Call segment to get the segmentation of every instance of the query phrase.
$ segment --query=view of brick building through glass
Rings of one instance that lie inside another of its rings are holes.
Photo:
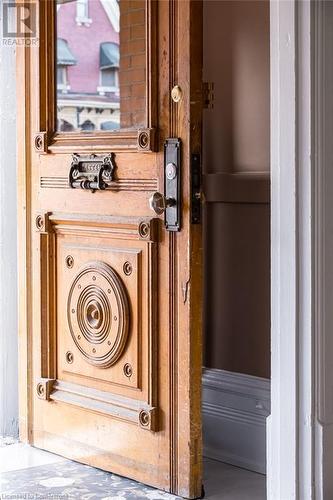
[[[99,130],[104,131],[145,126],[145,68],[146,64],[145,45],[145,5],[143,0],[57,0],[57,127],[59,131],[90,131]]]

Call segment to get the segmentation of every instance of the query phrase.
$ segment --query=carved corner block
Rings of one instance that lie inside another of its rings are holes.
[[[140,410],[139,415],[139,424],[141,428],[152,431],[157,431],[158,429],[158,409],[155,407],[151,408],[145,408]]]
[[[47,133],[45,132],[37,132],[39,133],[35,134],[34,141],[34,147],[36,152],[40,154],[47,154],[47,149],[48,145],[47,140]]]
[[[138,130],[137,143],[137,147],[138,151],[144,152],[148,152],[155,151],[156,144],[155,143],[155,129],[151,128],[147,129],[144,129]]]
[[[55,379],[41,378],[37,380],[36,389],[37,397],[40,399],[44,400],[48,400],[50,399],[50,395],[52,391],[54,383],[55,383]]]
[[[46,233],[50,232],[50,224],[49,217],[50,213],[48,212],[44,212],[46,213],[37,213],[35,217],[35,224],[36,230],[40,233]]]
[[[142,240],[150,241],[155,242],[157,241],[158,233],[158,219],[151,219],[149,220],[144,220],[139,223],[138,230],[139,235]]]

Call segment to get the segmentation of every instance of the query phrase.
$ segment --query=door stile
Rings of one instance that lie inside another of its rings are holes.
[[[170,100],[169,137],[180,137],[182,141],[182,230],[178,233],[169,233],[170,289],[169,313],[170,317],[170,369],[172,410],[171,411],[171,470],[172,492],[187,498],[200,498],[202,491],[202,449],[201,404],[202,340],[201,317],[202,294],[201,225],[191,224],[191,154],[196,153],[201,155],[202,85],[202,1],[189,0],[185,2],[171,0],[169,6],[170,91],[176,84],[181,88],[182,98],[178,103]],[[186,412],[179,403],[187,400]],[[184,262],[185,248],[187,257]]]
[[[29,442],[31,435],[31,427],[33,407],[32,400],[32,386],[31,382],[32,370],[32,286],[31,241],[31,134],[32,129],[30,120],[31,112],[30,68],[32,49],[23,45],[17,47],[17,79],[16,92],[21,105],[17,107],[17,172],[18,184],[17,188],[18,206],[18,225],[17,229],[18,235],[18,326],[19,346],[18,351],[20,372],[19,381],[19,431],[20,441]]]

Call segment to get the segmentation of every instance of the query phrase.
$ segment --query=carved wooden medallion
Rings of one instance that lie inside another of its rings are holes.
[[[87,362],[93,365],[103,368],[109,367],[117,361],[123,352],[128,335],[129,325],[129,306],[125,287],[115,271],[106,263],[95,261],[85,265],[76,276],[70,288],[67,304],[67,314],[69,329],[76,346]]]

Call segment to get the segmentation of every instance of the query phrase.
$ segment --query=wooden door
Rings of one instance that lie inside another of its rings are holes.
[[[92,0],[77,2],[70,0],[31,0],[29,9],[35,9],[38,26],[36,42],[18,48],[18,69],[20,237],[19,254],[20,278],[20,432],[22,440],[72,459],[122,475],[189,498],[201,496],[201,229],[191,167],[196,169],[196,190],[200,163],[202,95],[201,69],[202,49],[202,7],[199,1]],[[179,138],[180,162],[178,170],[181,202],[176,227],[166,227],[163,215],[155,215],[148,202],[154,192],[164,193],[165,165],[165,143],[168,138]]]

